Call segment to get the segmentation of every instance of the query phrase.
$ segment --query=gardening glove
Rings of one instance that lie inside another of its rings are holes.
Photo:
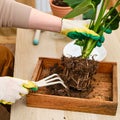
[[[27,88],[35,88],[36,86],[32,81],[24,80],[16,78],[10,77],[4,76],[6,77],[0,77],[0,103],[5,104],[11,104],[15,102],[15,101],[19,99],[24,95],[28,94],[28,92],[29,92]]]
[[[62,22],[62,26],[61,33],[71,38],[72,39],[77,39],[81,40],[83,39],[90,38],[94,40],[95,40],[99,41],[97,42],[97,46],[99,46],[99,48],[104,41],[104,37],[102,36],[101,36],[92,30],[91,31],[88,27],[89,23],[88,20],[71,20],[63,19]]]

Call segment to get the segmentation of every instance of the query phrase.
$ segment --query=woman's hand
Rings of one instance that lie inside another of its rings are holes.
[[[28,80],[24,80],[12,77],[8,77],[7,76],[3,77],[0,77],[0,103],[7,104],[11,104],[15,102],[15,101],[19,99],[24,95],[28,94],[29,90],[26,88],[34,88],[35,86],[35,84],[31,84],[34,82],[29,82]]]
[[[104,38],[105,37],[101,36],[92,30],[91,30],[88,28],[89,22],[88,20],[71,20],[63,19],[62,22],[62,28],[61,33],[65,35],[74,40],[76,39],[80,39],[81,40],[86,38],[90,38],[94,40],[98,41],[99,44],[96,45],[100,47],[100,45],[104,42]]]

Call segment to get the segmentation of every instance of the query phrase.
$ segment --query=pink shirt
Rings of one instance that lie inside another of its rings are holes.
[[[32,7],[19,3],[13,0],[0,0],[0,27],[15,27],[26,28],[28,27],[28,23],[30,14]]]

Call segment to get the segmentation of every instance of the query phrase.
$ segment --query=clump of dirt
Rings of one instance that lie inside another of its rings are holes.
[[[95,75],[98,67],[98,62],[94,60],[83,59],[80,57],[71,57],[73,58],[62,57],[61,61],[61,65],[57,64],[56,64],[51,68],[50,69],[50,74],[56,73],[60,75],[60,76],[64,81],[68,88],[69,89],[65,89],[62,85],[59,84],[47,87],[49,89],[50,93],[50,94],[64,96],[69,96],[73,97],[86,98],[93,89],[92,82],[96,80],[93,77],[94,73]]]
[[[64,7],[68,7],[68,4],[64,2],[62,1],[64,0],[53,0],[53,2],[52,2],[54,5]]]

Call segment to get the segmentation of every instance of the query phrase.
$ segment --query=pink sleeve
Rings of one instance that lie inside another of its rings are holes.
[[[30,14],[32,7],[19,3],[13,0],[0,0],[0,27],[14,27],[27,28],[29,23],[28,24]]]

